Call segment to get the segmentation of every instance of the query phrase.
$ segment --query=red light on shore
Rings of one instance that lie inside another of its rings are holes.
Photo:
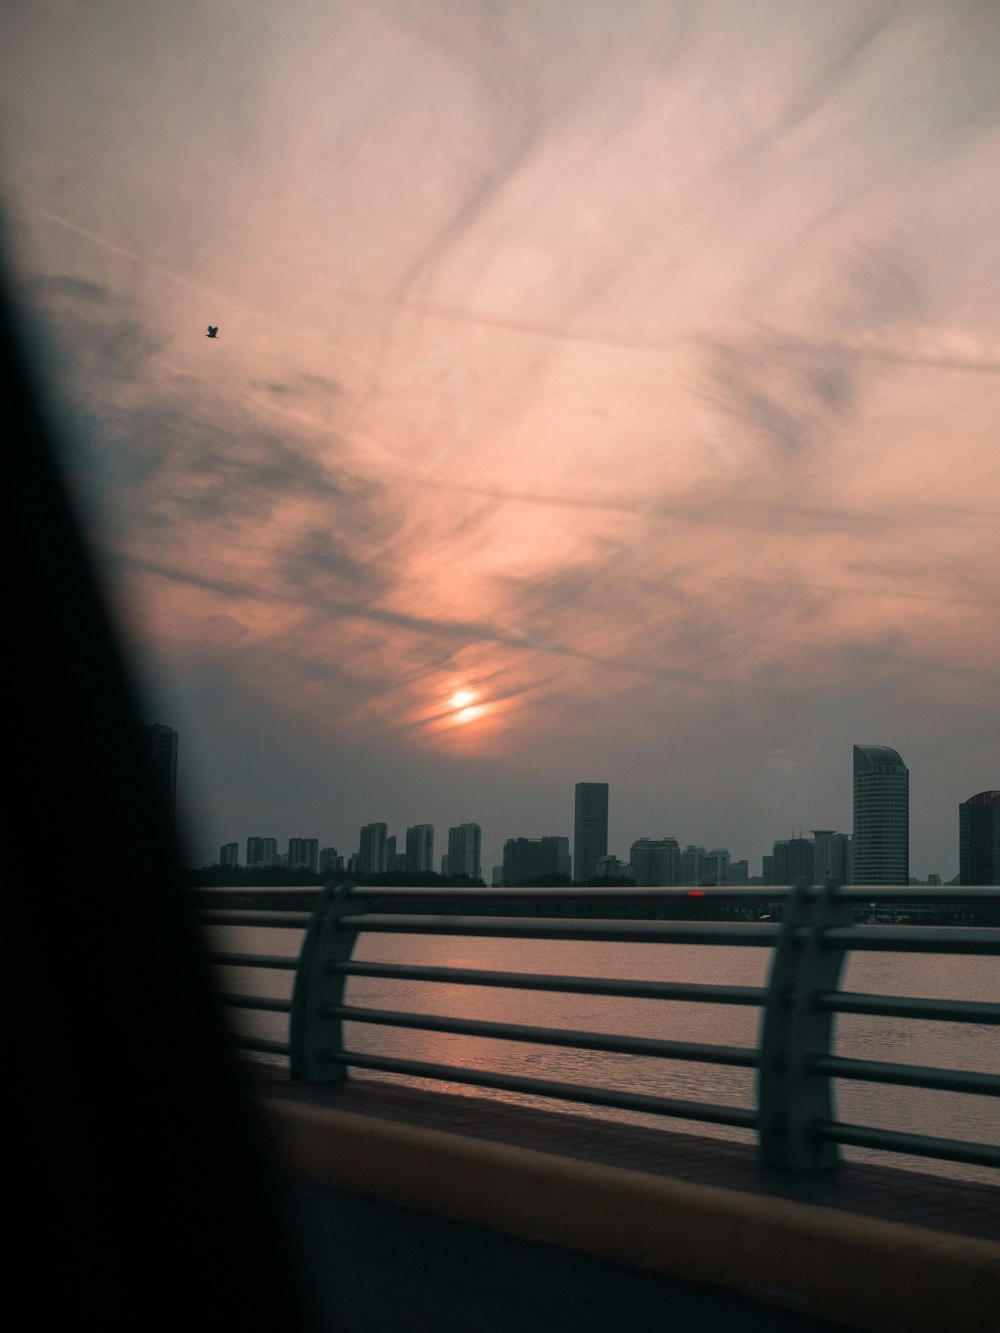
[[[686,894],[687,897],[700,898],[707,896],[705,890],[689,890]]]

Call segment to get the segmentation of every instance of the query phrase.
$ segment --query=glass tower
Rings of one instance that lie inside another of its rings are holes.
[[[854,819],[852,879],[856,885],[907,886],[909,877],[908,770],[897,751],[885,746],[855,745],[853,749],[853,793]]]

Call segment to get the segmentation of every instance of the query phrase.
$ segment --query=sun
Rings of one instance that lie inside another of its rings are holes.
[[[478,697],[475,691],[465,688],[456,691],[447,699],[447,722],[452,725],[461,726],[471,722],[483,716],[486,707],[477,701]]]

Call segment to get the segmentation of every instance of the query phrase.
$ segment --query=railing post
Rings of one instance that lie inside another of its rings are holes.
[[[850,905],[837,901],[837,885],[831,883],[823,888],[798,883],[786,900],[782,930],[773,957],[762,1020],[758,1096],[760,1161],[765,1166],[808,1170],[834,1167],[840,1162],[838,1145],[817,1140],[809,1131],[813,1122],[834,1120],[832,1083],[829,1076],[810,1071],[809,1064],[813,1056],[830,1054],[835,1015],[814,1006],[815,994],[838,989],[844,958],[844,949],[825,946],[824,935],[828,927],[851,924]]]
[[[322,1059],[323,1050],[343,1050],[342,1021],[323,1016],[326,1005],[342,1005],[346,976],[330,969],[330,963],[345,962],[351,957],[357,936],[357,931],[343,931],[338,928],[339,919],[357,906],[350,901],[351,883],[338,885],[328,884],[320,892],[303,942],[294,984],[290,1022],[290,1078],[312,1082],[341,1082],[348,1077],[346,1067]]]

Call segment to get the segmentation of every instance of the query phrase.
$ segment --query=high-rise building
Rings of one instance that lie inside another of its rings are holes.
[[[831,830],[813,830],[814,857],[813,878],[817,884],[824,884],[831,879],[843,885],[852,883],[852,836]]]
[[[723,883],[726,870],[730,863],[730,854],[727,848],[713,848],[706,853],[704,865],[700,883],[710,885]]]
[[[237,842],[231,842],[220,846],[219,864],[224,867],[233,867],[238,865],[238,860],[239,846]]]
[[[708,854],[705,848],[699,845],[687,845],[679,856],[679,877],[676,883],[686,886],[696,886],[703,883],[708,873]]]
[[[773,883],[780,885],[792,885],[804,879],[811,883],[815,880],[815,849],[812,839],[792,838],[775,841],[773,845]]]
[[[545,876],[565,876],[569,879],[571,866],[568,837],[544,836],[540,838],[514,838],[505,840],[503,852],[503,883],[510,886],[537,884]]]
[[[383,822],[375,822],[362,827],[360,834],[360,847],[358,857],[358,869],[361,874],[381,874],[387,871],[388,838],[387,824]]]
[[[481,826],[475,823],[466,823],[450,828],[448,833],[447,874],[452,878],[464,876],[472,880],[481,880]]]
[[[434,857],[434,827],[430,824],[421,824],[407,828],[405,847],[405,871],[412,873],[425,873],[433,871]]]
[[[319,840],[314,838],[290,838],[288,843],[287,864],[290,868],[305,868],[315,872],[318,868]]]
[[[630,864],[634,881],[637,886],[671,886],[680,883],[680,856],[679,845],[675,839],[669,838],[658,839],[640,838],[630,846]]]
[[[854,816],[852,881],[858,885],[907,885],[909,877],[909,772],[897,751],[887,746],[855,745],[853,749],[853,796]]]
[[[978,793],[959,805],[960,864],[959,883],[966,886],[1000,886],[1000,790],[991,790]]]
[[[597,861],[608,853],[608,825],[609,785],[605,783],[577,783],[575,787],[575,809],[573,863],[573,876],[576,883],[584,885],[597,876]]]
[[[150,761],[154,784],[171,828],[175,826],[178,735],[174,729],[163,724],[150,724],[142,729]]]
[[[277,839],[269,837],[252,837],[247,838],[247,846],[246,863],[248,867],[268,867],[278,865]]]
[[[342,858],[338,853],[335,847],[330,846],[320,849],[318,863],[318,868],[320,873],[332,873],[342,868]]]

